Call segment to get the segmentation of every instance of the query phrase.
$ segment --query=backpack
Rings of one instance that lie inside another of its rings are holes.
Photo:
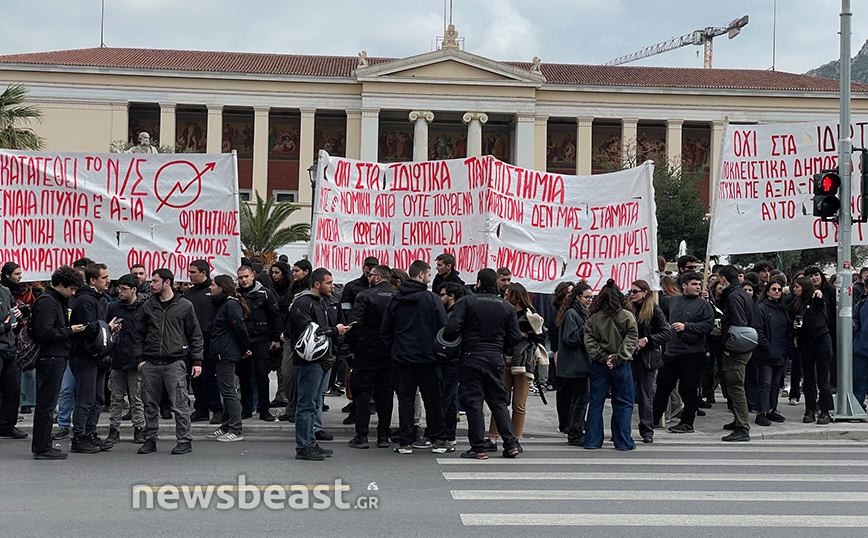
[[[37,359],[39,355],[40,347],[32,338],[30,334],[29,323],[24,322],[21,330],[18,336],[19,339],[16,354],[16,363],[19,369],[23,372],[31,370],[35,368]]]

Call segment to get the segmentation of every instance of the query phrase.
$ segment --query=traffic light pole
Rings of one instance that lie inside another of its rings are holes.
[[[851,63],[851,21],[852,17],[850,0],[842,0],[840,43],[840,70],[839,167],[841,182],[840,198],[841,202],[838,221],[837,270],[837,390],[835,406],[835,420],[868,420],[868,417],[853,395],[852,281],[851,246],[852,210],[851,200],[852,190],[852,140],[850,136],[851,115],[850,109]]]

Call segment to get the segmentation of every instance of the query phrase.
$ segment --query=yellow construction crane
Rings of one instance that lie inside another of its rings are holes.
[[[728,38],[732,39],[740,33],[741,29],[748,24],[750,18],[746,15],[734,20],[724,27],[709,27],[660,43],[645,48],[637,52],[614,59],[603,65],[620,65],[624,64],[689,45],[704,46],[704,68],[708,69],[712,68],[712,38],[728,33]]]

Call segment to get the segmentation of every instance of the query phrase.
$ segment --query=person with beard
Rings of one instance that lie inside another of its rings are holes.
[[[441,364],[441,372],[443,380],[444,390],[443,406],[445,427],[447,440],[450,444],[457,445],[456,435],[459,407],[458,391],[460,375],[458,361],[454,362]],[[454,282],[446,282],[441,288],[439,294],[447,315],[447,321],[450,316],[456,303],[468,293],[465,285]]]
[[[281,366],[281,372],[284,382],[278,390],[275,400],[282,399],[286,401],[286,407],[284,413],[279,417],[279,421],[294,422],[297,398],[297,379],[296,370],[292,358],[292,351],[288,346],[284,346],[283,358]],[[288,294],[288,308],[291,309],[292,304],[299,294],[309,290],[311,286],[311,274],[313,270],[311,263],[306,259],[301,259],[293,264],[291,282]],[[289,321],[287,312],[286,323]]]
[[[453,255],[448,253],[442,253],[436,257],[436,270],[437,274],[434,278],[432,285],[432,291],[439,295],[440,291],[445,283],[449,282],[453,282],[463,286],[465,285],[464,281],[459,277],[459,273],[454,269],[455,259]]]
[[[151,286],[147,279],[147,271],[143,264],[135,264],[130,267],[130,273],[137,278],[138,286],[137,293],[137,297],[146,299],[150,297],[153,293]]]
[[[220,424],[223,420],[223,407],[220,396],[215,366],[208,351],[211,325],[214,314],[211,293],[210,264],[205,260],[201,259],[191,261],[188,270],[188,276],[192,285],[182,295],[192,303],[203,335],[204,349],[202,374],[191,380],[191,384],[195,398],[194,405],[194,411],[191,415],[191,422],[202,422],[209,421],[213,424]]]

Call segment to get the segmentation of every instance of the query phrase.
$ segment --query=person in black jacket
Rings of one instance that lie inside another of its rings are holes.
[[[137,310],[147,300],[137,295],[137,279],[131,273],[120,277],[117,282],[118,299],[109,306],[106,319],[122,319],[121,329],[118,335],[118,341],[112,352],[112,364],[109,376],[109,387],[111,396],[110,409],[110,431],[105,441],[115,443],[120,439],[120,429],[123,412],[125,391],[129,396],[130,409],[134,431],[134,442],[140,444],[144,443],[144,414],[141,396],[140,376],[132,351],[136,326]]]
[[[460,407],[458,395],[460,375],[458,361],[440,364],[444,388],[443,403],[444,421],[447,441],[453,445],[457,444],[456,435],[459,409]],[[455,304],[467,294],[467,289],[465,285],[454,282],[447,282],[442,287],[439,294],[448,318],[450,317]]]
[[[781,301],[783,284],[773,276],[762,295],[762,299],[757,308],[757,321],[758,345],[754,352],[751,360],[756,362],[758,373],[758,381],[756,405],[757,413],[755,424],[768,427],[772,422],[782,422],[786,419],[776,411],[780,387],[780,381],[783,377],[791,344],[788,315]]]
[[[357,326],[348,336],[350,348],[354,354],[353,365],[353,374],[350,380],[355,404],[355,425],[356,435],[348,444],[354,448],[366,448],[370,446],[368,439],[370,416],[370,399],[373,395],[378,416],[377,433],[377,445],[381,448],[388,448],[394,393],[394,367],[391,357],[391,350],[381,339],[380,330],[385,311],[395,293],[389,282],[391,274],[390,267],[383,265],[377,265],[369,272],[370,289],[360,292],[356,297],[352,312],[352,316]]]
[[[593,299],[593,291],[586,281],[582,280],[573,286],[569,296],[563,299],[556,319],[558,340],[556,360],[558,377],[563,382],[557,392],[559,423],[563,421],[560,430],[567,435],[568,444],[578,447],[584,447],[585,426],[590,390],[590,358],[584,345],[584,326],[589,314],[588,309]],[[568,404],[566,420],[562,419],[561,400]]]
[[[236,366],[243,356],[250,354],[250,345],[245,318],[250,313],[245,300],[237,291],[235,284],[228,275],[219,275],[210,283],[210,297],[213,304],[214,317],[210,327],[209,336],[211,341],[208,347],[211,356],[207,358],[213,362],[225,411],[222,415],[222,424],[220,428],[205,436],[222,442],[243,441],[242,428],[241,407],[235,387],[235,374]]]
[[[249,266],[241,266],[237,272],[239,290],[245,299],[250,312],[246,320],[252,356],[242,358],[237,368],[241,389],[242,418],[252,417],[253,407],[253,387],[255,386],[258,399],[258,410],[261,420],[271,422],[276,420],[269,410],[270,406],[269,376],[272,364],[270,354],[271,350],[280,348],[281,318],[278,308],[277,298],[273,291],[254,279],[255,274]]]
[[[364,259],[363,273],[360,277],[345,284],[341,293],[340,298],[341,307],[344,312],[347,319],[348,323],[353,321],[350,317],[356,298],[359,293],[369,288],[369,276],[372,269],[380,263],[376,257],[371,256]]]
[[[830,373],[833,354],[833,350],[828,319],[830,315],[824,291],[820,289],[814,289],[812,280],[806,277],[797,279],[793,285],[793,293],[798,299],[792,303],[790,313],[793,320],[793,333],[795,344],[799,351],[804,378],[803,385],[803,392],[805,400],[805,412],[802,423],[816,422],[821,425],[829,424],[831,420],[829,413],[833,407]],[[817,389],[819,389],[819,415],[817,415]]]
[[[104,294],[110,283],[110,278],[106,264],[89,264],[85,269],[84,273],[87,286],[79,289],[69,301],[71,312],[71,323],[85,325],[85,330],[73,337],[73,346],[70,366],[75,379],[75,400],[72,424],[72,443],[71,452],[90,454],[111,449],[114,443],[102,441],[97,435],[96,428],[104,403],[105,369],[85,346],[99,336],[100,328],[99,322],[106,320],[108,302]],[[112,318],[109,324],[114,331],[119,331],[120,325]]]
[[[342,324],[333,325],[330,321],[322,300],[331,295],[334,287],[333,277],[329,271],[324,268],[319,268],[311,273],[311,288],[295,297],[288,317],[284,335],[287,343],[290,347],[297,375],[297,400],[295,412],[296,459],[316,461],[320,461],[333,454],[333,451],[321,448],[316,442],[314,431],[317,411],[322,404],[322,397],[328,378],[328,373],[335,361],[335,350],[339,344],[335,340],[346,333],[349,327]],[[322,358],[308,362],[301,356],[296,348],[299,338],[310,323],[316,323],[319,328],[319,333],[329,337],[329,350]]]
[[[467,416],[469,440],[472,448],[461,454],[463,458],[487,459],[484,434],[483,401],[488,404],[494,422],[503,440],[503,456],[513,458],[523,451],[515,435],[507,406],[507,393],[504,384],[504,363],[502,357],[504,350],[511,349],[522,339],[515,307],[496,296],[497,276],[494,270],[486,268],[477,273],[476,295],[465,297],[455,305],[444,334],[445,340],[453,340],[460,335],[462,339],[462,355],[459,367],[460,374],[459,397]]]
[[[706,340],[706,336],[714,327],[714,312],[710,304],[701,297],[702,278],[700,274],[695,272],[688,272],[681,275],[682,295],[666,297],[660,305],[671,329],[663,357],[663,363],[658,372],[657,387],[653,403],[653,424],[659,423],[668,405],[670,395],[678,382],[678,391],[684,403],[679,424],[670,427],[669,431],[675,433],[693,433],[695,416],[698,405],[698,388],[702,372],[708,362],[709,352]]]
[[[671,333],[670,326],[661,308],[655,304],[652,291],[646,281],[641,279],[633,282],[629,292],[628,308],[636,318],[639,338],[637,355],[632,362],[634,386],[636,388],[639,417],[639,431],[644,443],[653,443],[653,426],[654,422],[653,403],[653,386],[657,369],[663,365],[661,347],[669,341]],[[704,364],[701,360],[696,363],[696,383],[698,388],[699,378]]]
[[[67,454],[52,446],[51,432],[53,417],[59,394],[62,380],[72,348],[72,336],[85,330],[85,325],[79,324],[70,326],[67,312],[68,300],[84,282],[80,273],[69,266],[62,266],[51,275],[51,284],[33,304],[31,319],[31,336],[35,343],[39,345],[39,354],[36,362],[37,392],[33,421],[33,433],[31,449],[36,460],[53,460],[66,459]]]
[[[820,290],[825,304],[826,323],[829,329],[830,337],[832,344],[832,356],[830,366],[830,384],[834,393],[837,382],[837,363],[836,359],[837,353],[837,291],[835,285],[828,280],[824,272],[818,266],[812,266],[805,269],[805,276],[811,279],[814,290]]]
[[[183,293],[184,297],[192,303],[202,332],[204,345],[202,374],[191,381],[191,386],[195,397],[194,406],[194,411],[191,416],[191,422],[201,422],[208,421],[212,411],[215,416],[211,419],[211,423],[221,423],[223,411],[214,363],[210,359],[209,346],[211,325],[214,314],[211,292],[210,264],[205,260],[193,260],[188,267],[188,276],[192,285]]]
[[[728,405],[734,417],[734,421],[726,425],[724,429],[732,429],[732,433],[722,438],[725,442],[741,442],[750,440],[749,431],[750,427],[748,406],[745,391],[745,373],[746,365],[752,355],[752,351],[737,353],[727,349],[724,343],[722,372],[728,396]],[[721,269],[719,273],[723,289],[721,300],[723,304],[723,315],[721,319],[721,334],[725,343],[728,337],[730,327],[756,327],[756,305],[752,298],[742,289],[738,279],[739,271],[735,266],[727,265]]]
[[[415,260],[408,271],[409,279],[402,282],[397,292],[392,298],[384,314],[381,329],[381,338],[385,345],[391,346],[391,355],[396,367],[400,439],[395,451],[401,454],[412,454],[414,407],[416,391],[420,391],[425,407],[428,437],[432,440],[432,452],[439,453],[454,451],[454,447],[446,441],[442,401],[443,400],[441,374],[434,355],[433,344],[436,334],[446,323],[445,309],[439,297],[428,291],[427,286],[430,280],[430,264],[421,260]]]
[[[434,278],[432,285],[432,292],[439,295],[440,291],[445,283],[453,282],[465,287],[465,282],[459,277],[459,273],[454,269],[455,259],[453,255],[445,252],[439,255],[435,258],[436,264],[436,270],[437,274]]]
[[[192,451],[191,423],[188,402],[186,358],[192,361],[192,374],[194,378],[201,374],[204,345],[201,332],[192,303],[173,292],[174,275],[169,269],[158,269],[152,273],[151,287],[154,294],[139,307],[137,314],[135,337],[133,341],[133,356],[137,363],[141,378],[141,389],[145,418],[145,443],[138,450],[139,455],[155,452],[159,423],[159,405],[163,386],[167,387],[171,408],[175,418],[177,444],[172,450],[172,454],[186,454]]]

